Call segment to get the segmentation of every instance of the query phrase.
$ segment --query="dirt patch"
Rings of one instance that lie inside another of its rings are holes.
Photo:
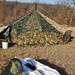
[[[11,58],[16,57],[27,58],[27,57],[36,59],[37,60],[43,63],[44,64],[48,65],[50,67],[54,68],[59,71],[61,75],[75,75],[75,29],[74,31],[75,28],[72,29],[71,27],[72,31],[72,37],[74,37],[70,43],[63,45],[48,46],[30,46],[20,47],[16,46],[16,45],[11,47],[6,50],[4,50],[0,48],[0,71],[2,71]]]

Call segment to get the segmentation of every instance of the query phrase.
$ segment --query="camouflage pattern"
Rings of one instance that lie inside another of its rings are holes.
[[[54,27],[60,32],[63,34],[65,34],[65,32],[69,29],[67,28],[66,28],[63,26],[54,21],[43,14],[41,12],[37,11],[46,21]]]
[[[18,43],[16,44],[23,45],[24,44],[25,45],[30,44],[34,45],[34,42],[33,44],[32,41],[33,39],[33,43],[36,39],[36,41],[38,41],[42,38],[44,37],[42,37],[46,31],[46,33],[48,32],[49,34],[46,34],[45,33],[45,37],[51,40],[52,40],[52,42],[48,41],[45,41],[43,38],[43,43],[46,44],[47,44],[47,43],[52,45],[53,44],[58,44],[63,43],[62,38],[62,37],[68,29],[57,23],[46,16],[40,12],[36,10],[33,10],[31,11],[19,18],[17,18],[17,19],[7,23],[2,26],[4,27],[0,27],[0,32],[9,26],[12,25],[12,34],[11,32],[12,36],[12,41]],[[35,35],[33,38],[33,35],[32,36],[31,33],[32,31],[32,34],[36,34],[37,34],[37,35],[36,35],[38,38],[37,30],[39,32],[40,32],[39,36],[40,35],[42,34],[42,36],[38,39],[36,38],[34,41]],[[60,37],[60,41],[57,41],[58,39],[57,35],[58,36]],[[26,40],[26,35],[29,37],[30,36],[29,40],[28,37]],[[51,37],[48,37],[49,35],[50,33]],[[20,41],[17,41],[17,37],[18,39]],[[30,33],[29,34],[29,35],[26,34]],[[20,38],[24,37],[23,38],[23,39]],[[54,41],[53,39],[54,37]],[[24,43],[25,40],[25,44]],[[52,35],[53,34],[55,35]],[[26,42],[27,41],[29,42]],[[40,42],[39,43],[40,45]]]

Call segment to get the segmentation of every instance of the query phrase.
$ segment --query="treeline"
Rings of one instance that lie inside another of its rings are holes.
[[[63,25],[71,26],[75,26],[75,15],[74,6],[64,5],[66,4],[61,4],[57,3],[53,5],[52,4],[48,4],[44,3],[42,4],[38,4],[38,10],[50,18],[59,23]],[[1,24],[6,23],[15,19],[25,14],[29,11],[31,10],[34,5],[34,3],[21,3],[16,1],[14,2],[8,2],[4,0],[5,1],[0,1],[0,24],[3,23]]]
[[[44,8],[41,10],[41,8],[39,8],[41,12],[48,16],[48,17],[52,19],[60,24],[68,26],[75,26],[75,8],[71,6],[64,5],[58,4],[50,5],[52,4],[44,4],[40,7]]]
[[[0,23],[6,23],[15,19],[27,13],[33,5],[28,3],[21,3],[16,1],[14,2],[8,2],[4,0],[5,1],[0,1]]]

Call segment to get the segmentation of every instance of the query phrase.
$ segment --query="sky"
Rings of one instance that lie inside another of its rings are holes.
[[[44,3],[53,4],[58,0],[39,0],[39,2]],[[35,0],[19,0],[16,1],[22,2],[35,2]],[[15,1],[17,0],[7,0],[8,1]]]

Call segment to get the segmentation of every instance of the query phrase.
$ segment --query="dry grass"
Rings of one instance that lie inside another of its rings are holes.
[[[0,49],[0,71],[2,71],[11,58],[16,57],[14,56],[19,57],[26,58],[27,57],[34,58],[43,63],[58,70],[61,74],[62,75],[75,75],[75,38],[69,43],[64,45],[47,46],[32,46],[20,47],[16,46],[16,45],[9,48],[7,49],[9,50],[6,50]],[[75,37],[75,34],[74,36],[75,32],[75,28],[70,28],[73,32],[72,31],[72,36]]]

